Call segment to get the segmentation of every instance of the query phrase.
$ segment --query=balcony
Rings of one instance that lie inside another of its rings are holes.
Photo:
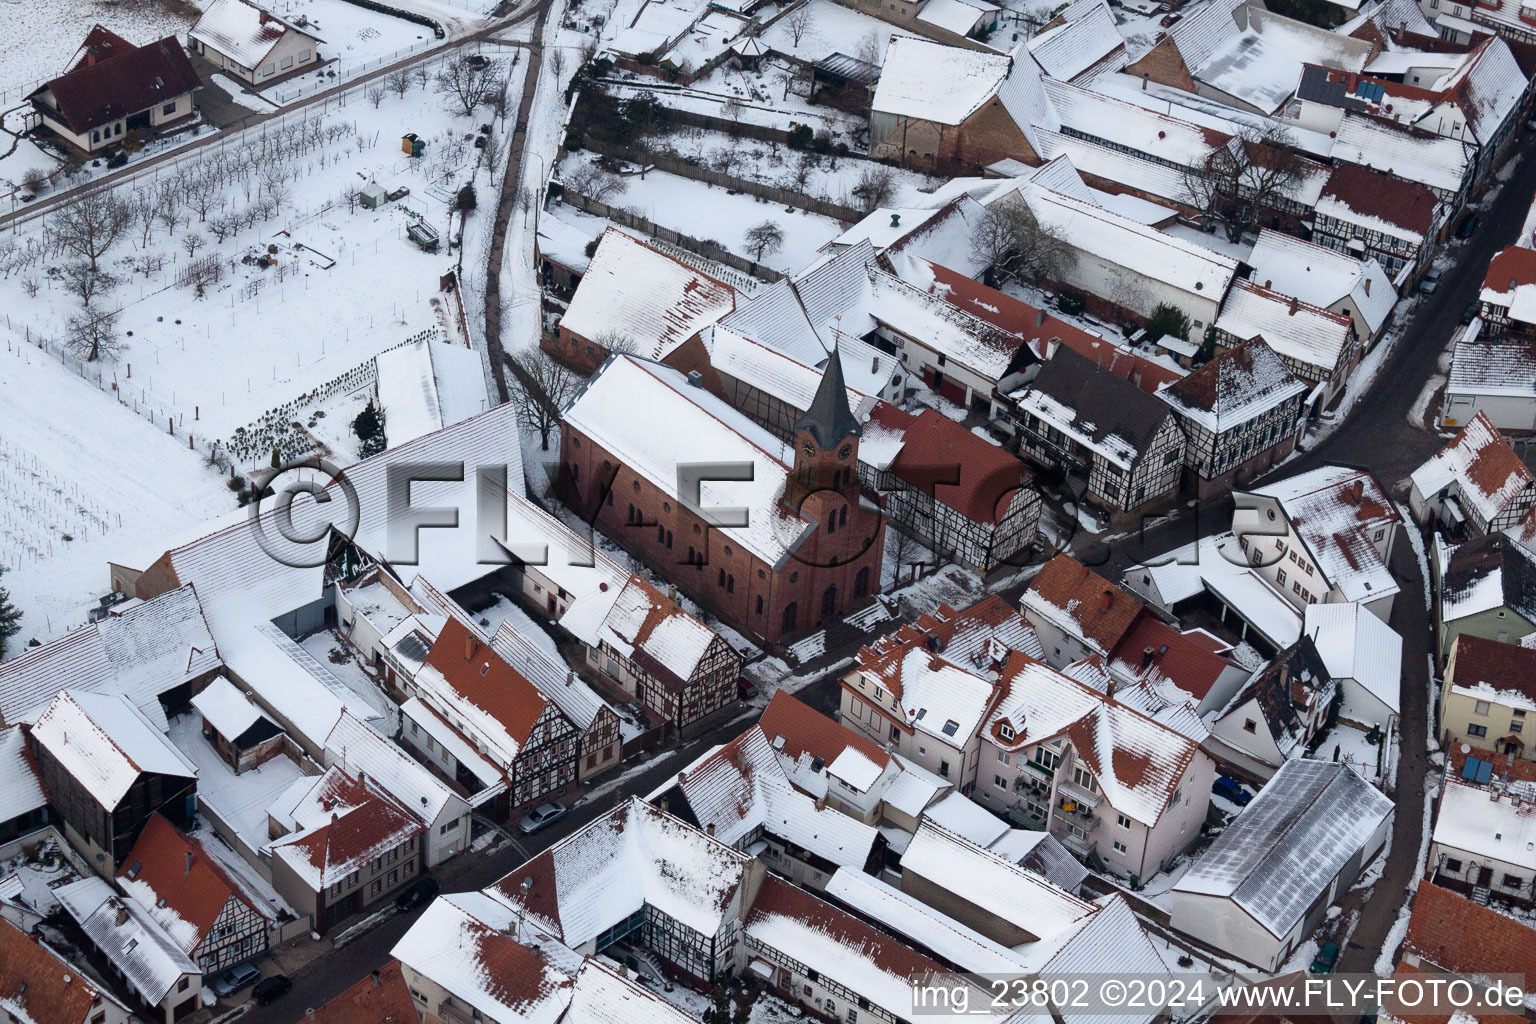
[[[1070,781],[1064,780],[1057,787],[1058,793],[1063,799],[1072,801],[1081,806],[1085,806],[1091,810],[1098,807],[1102,800],[1102,795]]]
[[[1054,781],[1055,773],[1054,769],[1049,769],[1031,760],[1022,760],[1017,763],[1025,774],[1030,775],[1048,785]]]

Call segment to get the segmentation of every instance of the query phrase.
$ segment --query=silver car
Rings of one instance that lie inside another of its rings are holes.
[[[517,828],[522,834],[531,834],[542,829],[567,814],[567,808],[557,801],[550,801],[539,805],[531,810],[518,821]]]

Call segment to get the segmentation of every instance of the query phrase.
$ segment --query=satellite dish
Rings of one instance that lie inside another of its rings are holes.
[[[1464,743],[1460,745],[1460,752],[1465,755],[1470,753],[1472,749],[1469,744]]]

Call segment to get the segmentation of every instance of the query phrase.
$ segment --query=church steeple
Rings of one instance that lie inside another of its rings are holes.
[[[808,432],[822,450],[831,450],[836,448],[841,439],[848,436],[857,437],[862,434],[861,425],[850,410],[838,347],[834,344],[825,371],[809,409],[797,419],[794,425],[796,432]]]

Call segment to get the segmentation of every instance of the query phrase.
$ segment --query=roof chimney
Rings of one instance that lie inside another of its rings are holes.
[[[1047,312],[1042,308],[1037,310],[1036,323],[1037,327],[1042,326],[1047,318]]]
[[[1100,607],[1101,612],[1106,612],[1110,610],[1113,602],[1113,591],[1109,590],[1105,590],[1102,595]]]
[[[1151,665],[1155,656],[1155,651],[1153,647],[1149,646],[1144,648],[1142,659],[1142,668],[1145,669]]]
[[[1368,276],[1363,278],[1363,285],[1365,294],[1369,296],[1370,294],[1372,282]]]
[[[826,799],[825,794],[816,798],[814,806],[817,811],[824,811],[826,808]]]
[[[706,835],[712,838],[715,836],[716,830],[715,822],[708,822],[705,826]]]
[[[891,213],[891,222],[890,226],[893,228],[898,227],[900,223],[900,213]]]
[[[129,915],[125,904],[118,900],[115,907],[115,922],[116,926],[121,927],[127,923]]]
[[[188,850],[185,854],[185,867],[184,874],[190,874],[193,867],[194,857],[192,851]]]
[[[1363,500],[1363,480],[1357,478],[1351,487],[1352,502],[1358,506]]]
[[[470,661],[474,658],[478,645],[474,637],[467,632],[465,638],[464,657],[466,661]]]
[[[332,810],[330,820],[331,825],[335,825],[339,819],[339,814]]]
[[[690,370],[687,375],[687,380],[688,384],[694,387],[702,388],[703,384],[702,379],[702,374],[696,370]]]
[[[1288,315],[1294,316],[1298,310],[1299,302],[1297,298],[1293,296],[1290,300],[1288,311]]]

